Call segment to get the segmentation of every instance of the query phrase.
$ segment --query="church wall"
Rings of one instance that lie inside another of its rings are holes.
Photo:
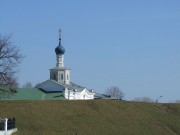
[[[55,70],[50,69],[50,79],[57,81],[58,80],[57,71]]]
[[[79,97],[79,98],[83,100],[83,99],[87,100],[90,99],[94,99],[94,94],[93,93],[89,93],[86,89],[82,91]]]
[[[94,93],[87,93],[87,91],[85,88],[83,91],[79,92],[72,91],[68,91],[68,89],[66,89],[65,92],[65,98],[71,100],[87,100],[94,99]]]
[[[66,99],[73,100],[75,100],[74,93],[73,91],[69,91],[66,87],[64,95]]]
[[[58,71],[58,82],[64,83],[64,79],[65,75],[64,71]]]
[[[64,67],[64,55],[56,55],[56,58],[57,62],[56,67]]]
[[[69,84],[70,82],[70,70],[65,70],[65,84]]]

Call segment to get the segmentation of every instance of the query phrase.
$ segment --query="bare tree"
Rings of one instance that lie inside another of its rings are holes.
[[[33,86],[31,82],[28,82],[24,84],[23,87],[24,88],[33,88]]]
[[[155,101],[148,97],[139,97],[137,98],[136,98],[132,101],[143,102],[147,102],[151,103]]]
[[[10,39],[12,37],[8,36],[1,36],[0,34],[0,88],[1,93],[10,93],[15,92],[18,85],[17,81],[17,77],[16,79],[15,75],[18,70],[17,69],[23,58],[24,57],[20,54],[20,50],[14,45],[13,44]]]
[[[117,86],[113,86],[109,88],[108,89],[107,87],[106,94],[111,96],[111,97],[116,99],[121,100],[124,98],[124,94],[122,90],[118,87]]]

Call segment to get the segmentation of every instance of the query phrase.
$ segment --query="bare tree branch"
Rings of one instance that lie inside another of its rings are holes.
[[[111,86],[113,87],[107,88],[106,93],[106,94],[111,96],[111,97],[116,99],[121,100],[124,98],[124,94],[120,88],[116,86]]]
[[[15,76],[18,70],[18,67],[24,57],[20,52],[20,51],[11,41],[11,37],[10,35],[6,36],[1,36],[0,34],[0,83],[1,91],[2,93],[2,89],[3,90],[7,92],[11,92],[12,88],[16,88],[18,84],[17,82],[17,78]],[[7,88],[9,89],[4,89]]]
[[[23,88],[33,88],[33,86],[31,82],[26,82],[23,86]]]

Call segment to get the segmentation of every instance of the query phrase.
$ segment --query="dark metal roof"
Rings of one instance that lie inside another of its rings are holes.
[[[94,98],[97,99],[111,99],[110,95],[101,94],[99,93],[95,93]]]

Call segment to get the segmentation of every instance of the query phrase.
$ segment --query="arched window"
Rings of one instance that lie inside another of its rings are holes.
[[[69,80],[69,75],[67,73],[67,80]]]
[[[61,74],[61,80],[63,80],[63,74]]]
[[[56,74],[54,74],[54,80],[56,80],[57,82]]]

